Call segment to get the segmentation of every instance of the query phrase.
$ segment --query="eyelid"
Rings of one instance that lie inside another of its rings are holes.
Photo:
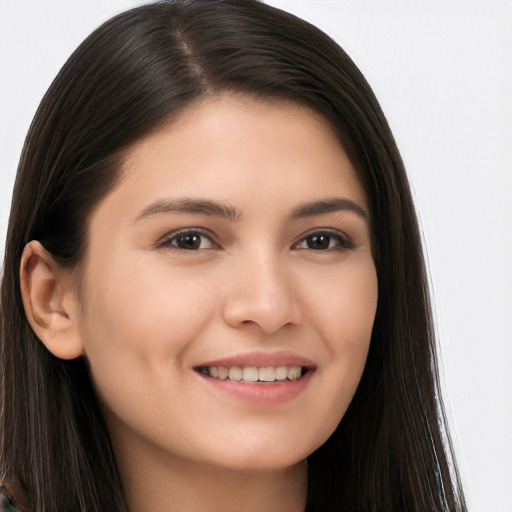
[[[186,251],[187,252],[192,252],[200,250],[207,250],[205,249],[185,249],[170,243],[174,240],[185,235],[198,235],[208,239],[212,244],[214,249],[220,248],[220,244],[216,240],[215,235],[210,231],[204,228],[194,227],[188,227],[175,230],[168,233],[162,237],[156,242],[155,247],[165,249],[169,248]]]
[[[186,251],[187,252],[193,252],[201,250],[222,248],[216,239],[216,236],[208,229],[197,227],[188,227],[175,230],[168,233],[162,237],[155,243],[155,247],[164,249],[169,248]],[[317,252],[321,252],[348,249],[353,249],[355,245],[350,236],[340,230],[333,228],[315,228],[303,234],[292,244],[291,249],[296,250],[311,250]],[[197,235],[209,240],[214,247],[199,249],[188,249],[180,247],[176,244],[170,243],[183,235]],[[339,244],[334,247],[325,249],[313,249],[306,247],[298,247],[310,237],[315,236],[322,236],[333,237],[339,239]]]
[[[310,250],[318,252],[323,252],[337,250],[354,249],[355,245],[351,237],[342,231],[334,228],[315,228],[301,235],[297,241],[293,243],[291,248],[297,250]],[[320,250],[321,249],[300,248],[299,245],[304,242],[310,237],[315,236],[319,236],[324,235],[330,237],[337,237],[340,241],[340,245],[333,248]]]

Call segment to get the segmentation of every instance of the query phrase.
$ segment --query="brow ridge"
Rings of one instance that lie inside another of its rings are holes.
[[[147,207],[136,217],[135,222],[160,214],[175,213],[203,214],[223,218],[233,222],[239,221],[243,218],[241,212],[231,205],[222,202],[203,199],[186,198],[167,198],[156,201]],[[321,215],[338,211],[349,211],[355,213],[366,220],[369,218],[368,212],[353,200],[346,198],[336,197],[332,197],[301,204],[294,208],[291,213],[290,218],[296,219]]]
[[[338,197],[331,197],[315,201],[314,201],[300,205],[293,209],[291,214],[291,218],[295,219],[325,214],[340,211],[349,211],[355,213],[366,220],[369,218],[368,211],[351,199]]]
[[[135,222],[160,214],[171,213],[176,213],[203,214],[211,216],[220,217],[234,222],[241,220],[241,213],[234,207],[221,202],[202,199],[185,198],[169,198],[158,200],[147,207],[136,217]]]

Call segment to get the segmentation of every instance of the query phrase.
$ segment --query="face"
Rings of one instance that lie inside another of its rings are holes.
[[[168,460],[182,460],[232,468],[286,468],[306,458],[332,434],[355,393],[366,360],[377,301],[377,280],[372,256],[366,197],[351,164],[329,125],[317,114],[301,106],[226,96],[195,105],[178,120],[138,143],[127,155],[121,182],[98,206],[90,219],[90,237],[81,295],[80,335],[95,387],[101,399],[114,445]]]

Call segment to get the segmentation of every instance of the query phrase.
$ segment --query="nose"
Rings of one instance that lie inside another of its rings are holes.
[[[297,284],[291,268],[284,258],[274,255],[257,254],[236,264],[231,270],[224,298],[222,314],[225,322],[232,327],[236,328],[252,325],[257,327],[266,334],[271,334],[286,326],[300,324],[303,317],[297,290]]]

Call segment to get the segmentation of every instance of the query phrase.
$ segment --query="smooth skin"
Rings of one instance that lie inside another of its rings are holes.
[[[353,167],[330,126],[319,115],[303,106],[227,94],[201,101],[158,132],[138,142],[126,155],[121,182],[101,201],[90,218],[90,238],[79,294],[73,286],[73,275],[54,264],[37,241],[27,245],[22,263],[22,288],[27,315],[37,335],[58,358],[85,357],[104,409],[130,511],[186,511],[223,512],[238,511],[298,512],[304,509],[306,497],[306,458],[333,433],[353,397],[366,361],[377,302],[377,280],[372,254],[367,199]],[[278,404],[256,403],[220,391],[196,369],[205,362],[251,352],[270,353],[282,350],[313,361],[315,368],[304,391]]]

